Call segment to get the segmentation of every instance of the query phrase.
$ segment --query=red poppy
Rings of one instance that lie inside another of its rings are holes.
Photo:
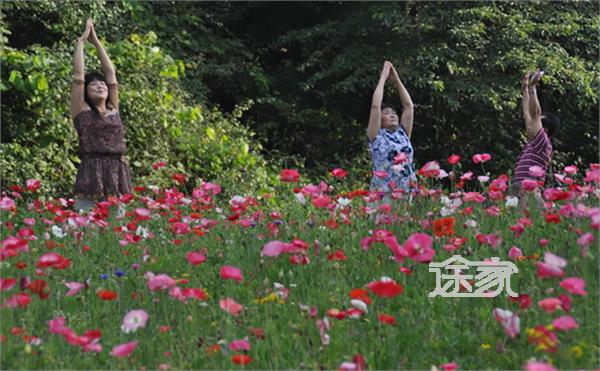
[[[168,332],[170,330],[170,326],[169,326],[164,325],[159,327],[159,332],[164,333]]]
[[[184,184],[185,182],[185,176],[183,174],[177,173],[172,176],[172,178],[179,184]]]
[[[265,332],[263,328],[250,328],[249,331],[251,335],[258,339],[264,340],[265,338]]]
[[[392,280],[387,281],[379,281],[371,282],[367,287],[375,294],[381,297],[387,298],[391,298],[400,295],[403,291],[403,287],[399,284]]]
[[[283,169],[280,174],[280,180],[284,182],[297,182],[299,179],[300,174],[298,170],[292,169]]]
[[[525,309],[531,306],[532,302],[531,297],[527,294],[520,294],[516,297],[509,297],[509,300],[513,302],[518,303],[520,309]]]
[[[96,294],[99,299],[108,301],[112,300],[116,300],[118,298],[118,294],[116,292],[108,290],[99,290]]]
[[[235,363],[239,365],[246,365],[252,362],[252,358],[250,356],[243,354],[235,354],[237,355],[233,355],[231,359],[233,363]]]
[[[221,351],[221,347],[219,344],[215,344],[211,346],[207,348],[206,347],[206,352],[208,356],[211,356]]]
[[[545,220],[547,223],[552,224],[558,224],[560,221],[560,217],[558,214],[554,214],[550,213],[546,215]]]
[[[438,237],[447,236],[451,236],[456,233],[454,229],[455,222],[455,218],[451,217],[443,218],[433,220],[433,227],[434,235]]]
[[[396,320],[395,317],[385,314],[380,314],[378,317],[379,322],[385,324],[391,325],[395,325],[396,324]]]
[[[454,165],[458,163],[460,160],[460,156],[454,154],[450,156],[449,156],[447,160],[450,165]]]
[[[337,249],[334,253],[328,254],[328,255],[327,259],[331,261],[342,261],[347,260],[347,256],[345,255],[343,250]]]
[[[38,295],[39,298],[43,300],[48,298],[50,291],[46,281],[39,279],[41,280],[36,280],[32,281],[27,287],[33,295],[34,294]]]
[[[356,288],[358,289],[354,289],[349,292],[349,295],[351,299],[356,299],[361,300],[368,305],[372,304],[371,300],[368,295],[368,291],[364,289],[360,288]]]

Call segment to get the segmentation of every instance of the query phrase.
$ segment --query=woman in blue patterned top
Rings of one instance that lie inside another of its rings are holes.
[[[413,184],[416,180],[413,162],[413,149],[410,140],[413,124],[413,103],[408,92],[402,83],[393,66],[389,61],[385,61],[378,84],[373,94],[369,123],[367,131],[368,145],[373,163],[373,175],[370,186],[371,191],[380,191],[388,195],[395,189],[400,190],[406,193],[414,190]],[[389,78],[397,88],[402,106],[402,113],[400,119],[393,107],[387,104],[382,104],[385,81]]]

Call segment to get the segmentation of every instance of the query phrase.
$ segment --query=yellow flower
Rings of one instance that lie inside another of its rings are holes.
[[[577,345],[570,348],[570,352],[574,355],[575,358],[580,358],[583,354],[583,350],[581,346]]]
[[[481,346],[482,349],[487,350],[491,348],[492,347],[491,344],[486,343],[482,343]]]
[[[276,292],[272,292],[266,296],[262,298],[255,299],[255,303],[259,304],[263,304],[276,301],[280,298],[279,297]]]

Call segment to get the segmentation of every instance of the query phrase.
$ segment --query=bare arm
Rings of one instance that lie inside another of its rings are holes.
[[[116,77],[116,71],[113,64],[104,48],[96,35],[95,30],[92,23],[91,31],[89,37],[91,43],[95,46],[98,52],[99,57],[101,64],[101,68],[106,79],[108,87],[109,98],[114,107],[113,108],[118,111],[118,85]]]
[[[533,139],[542,129],[541,114],[541,107],[538,99],[536,90],[536,86],[539,81],[541,77],[540,71],[538,70],[531,79],[528,84],[528,100],[530,119],[528,123],[526,121],[526,125],[527,135],[529,140]]]
[[[403,126],[409,138],[411,137],[412,130],[413,126],[414,112],[414,106],[411,98],[406,88],[405,88],[393,66],[391,68],[391,77],[397,89],[403,110],[400,118],[400,122]]]
[[[90,32],[90,24],[89,21],[86,25],[86,29],[81,37],[77,41],[74,58],[74,70],[71,94],[71,115],[73,119],[85,108],[84,91],[84,78],[85,74],[84,65],[84,46]]]
[[[385,83],[389,75],[391,67],[391,62],[386,61],[382,70],[378,84],[373,94],[372,99],[371,108],[368,127],[367,131],[367,135],[370,141],[373,141],[377,135],[381,127],[381,106],[383,98],[383,91]]]

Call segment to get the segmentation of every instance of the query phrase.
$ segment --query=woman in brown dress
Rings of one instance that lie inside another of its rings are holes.
[[[96,202],[110,195],[118,195],[130,193],[132,188],[129,169],[125,159],[126,148],[124,139],[125,129],[121,121],[118,106],[118,86],[114,67],[105,50],[98,39],[94,29],[92,19],[87,20],[85,33],[78,39],[74,59],[74,73],[71,97],[71,115],[74,120],[79,139],[79,154],[81,162],[79,166],[75,184],[75,192],[77,196],[76,210],[88,210],[94,206]],[[97,48],[103,74],[91,73],[84,75],[84,45],[87,40]]]

